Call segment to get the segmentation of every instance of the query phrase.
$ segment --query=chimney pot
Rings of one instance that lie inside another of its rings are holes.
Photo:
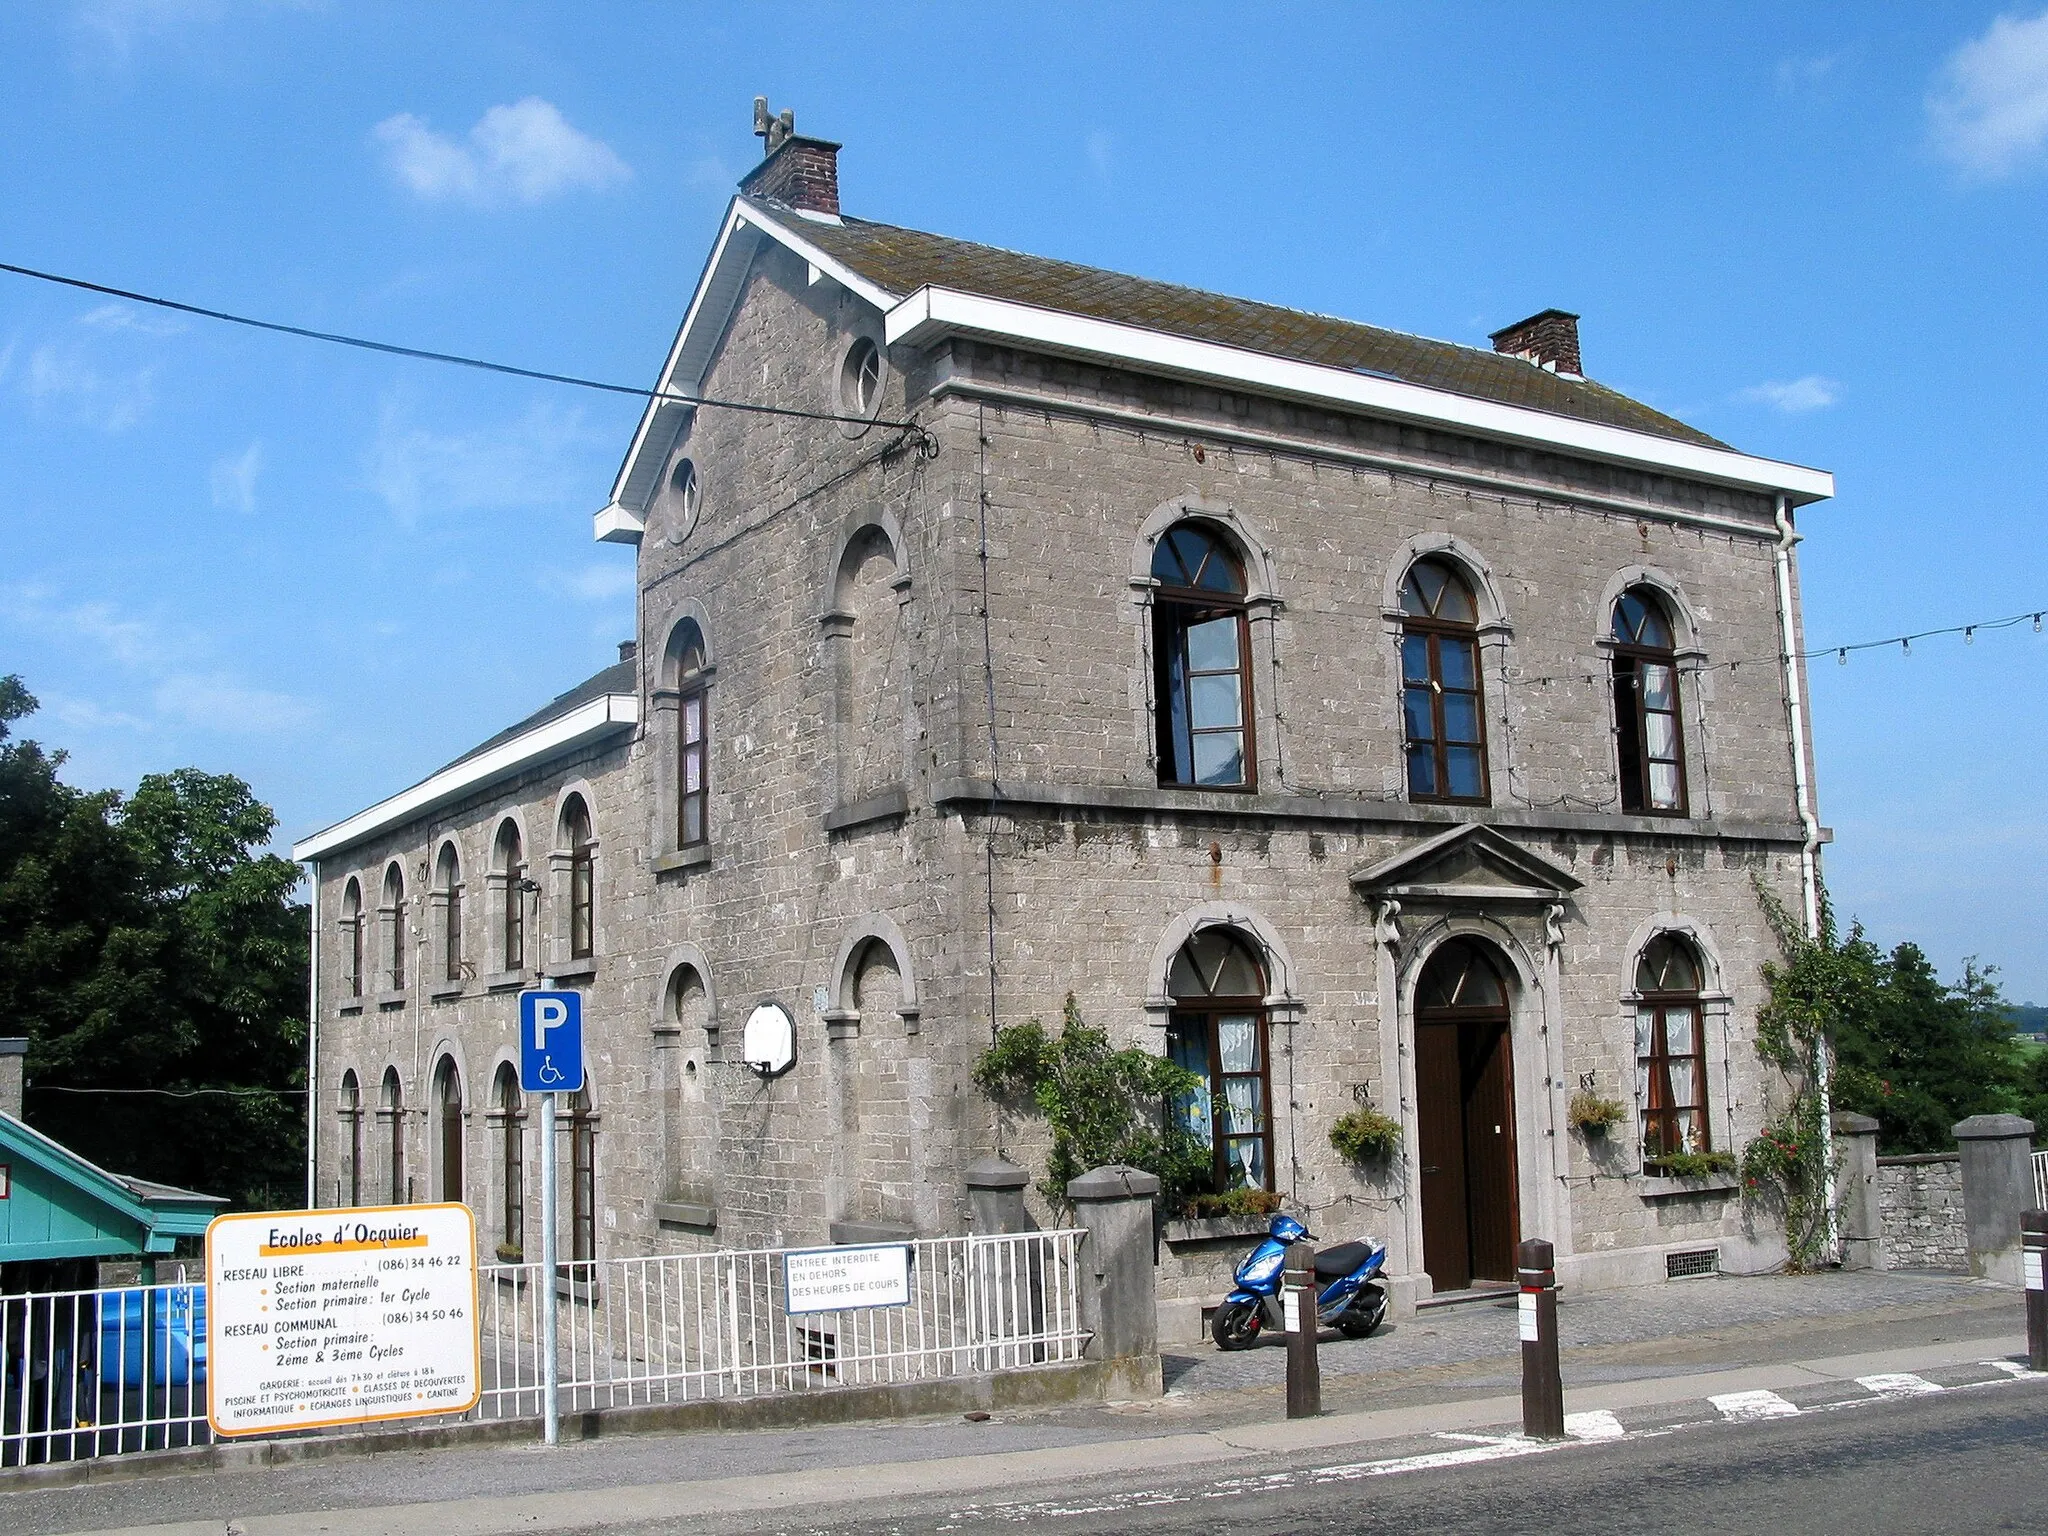
[[[836,159],[841,144],[795,134],[793,110],[772,114],[764,96],[754,100],[754,133],[764,139],[764,160],[743,178],[738,188],[745,195],[779,203],[796,210],[838,217],[839,205]]]
[[[1552,371],[1573,376],[1583,376],[1578,327],[1579,315],[1552,307],[1493,333],[1490,338],[1496,353],[1525,358]]]
[[[624,663],[635,661],[637,654],[637,640],[626,640],[618,644],[619,662]]]

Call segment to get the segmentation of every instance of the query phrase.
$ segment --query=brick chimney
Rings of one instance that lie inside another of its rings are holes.
[[[1496,353],[1524,358],[1551,371],[1572,376],[1583,376],[1578,328],[1579,315],[1553,308],[1547,309],[1491,334],[1490,339]]]
[[[765,139],[765,159],[742,179],[739,189],[745,195],[779,203],[794,209],[837,217],[840,212],[836,160],[841,144],[795,134],[793,112],[785,109],[779,116],[770,114],[765,97],[756,97],[754,107],[755,133]]]
[[[637,655],[637,640],[627,640],[618,643],[618,655],[620,664],[634,662]]]

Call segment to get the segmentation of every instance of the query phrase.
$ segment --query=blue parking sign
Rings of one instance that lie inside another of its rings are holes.
[[[580,992],[530,990],[519,993],[520,1080],[522,1089],[531,1092],[575,1092],[583,1086],[583,1049],[582,1000]]]

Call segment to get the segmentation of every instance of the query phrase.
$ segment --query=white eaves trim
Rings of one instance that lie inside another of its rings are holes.
[[[1105,358],[1179,376],[1210,380],[1353,408],[1747,489],[1786,493],[1798,504],[1834,496],[1834,477],[1828,472],[1381,378],[1068,313],[936,287],[923,287],[886,311],[887,343],[925,344],[943,334],[958,332],[1091,358]]]
[[[293,845],[292,858],[299,862],[315,861],[537,763],[638,724],[640,702],[635,694],[606,694],[479,754],[449,766],[426,780]]]

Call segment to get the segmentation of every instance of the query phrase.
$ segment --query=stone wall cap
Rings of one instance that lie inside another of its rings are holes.
[[[2034,1122],[2022,1116],[2007,1114],[1982,1114],[1967,1118],[1954,1126],[1953,1133],[1958,1140],[2031,1138],[2035,1129]]]
[[[964,1171],[963,1180],[967,1187],[982,1189],[1007,1189],[1022,1188],[1029,1183],[1028,1171],[996,1153],[981,1157]]]
[[[1093,1169],[1068,1183],[1067,1197],[1075,1202],[1146,1198],[1155,1198],[1161,1190],[1160,1180],[1154,1175],[1142,1169],[1126,1165],[1112,1165]]]
[[[1874,1135],[1880,1131],[1880,1122],[1876,1118],[1851,1111],[1841,1111],[1833,1115],[1833,1128],[1837,1133],[1848,1135]]]
[[[0,1037],[0,1057],[9,1056],[24,1056],[28,1050],[29,1042],[28,1037]]]

